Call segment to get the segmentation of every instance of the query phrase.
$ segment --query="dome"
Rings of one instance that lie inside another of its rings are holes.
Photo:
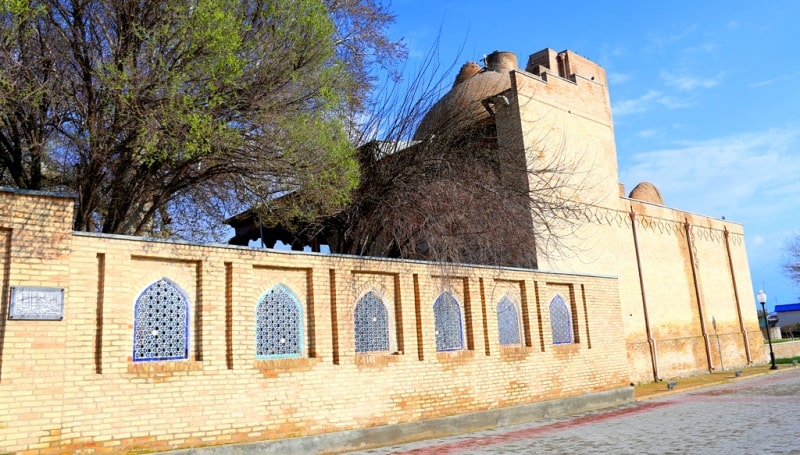
[[[513,53],[496,51],[486,57],[487,68],[482,68],[474,62],[470,62],[463,65],[455,81],[453,88],[437,102],[433,106],[423,118],[414,136],[414,140],[421,140],[440,131],[453,131],[472,126],[491,119],[491,114],[482,103],[484,99],[503,92],[511,88],[511,83],[508,72],[516,69],[517,61],[516,57]]]
[[[481,72],[483,68],[475,62],[468,62],[463,65],[460,70],[458,74],[454,83],[454,87],[459,84]]]
[[[664,206],[662,195],[655,185],[649,182],[641,182],[629,193],[629,198]]]

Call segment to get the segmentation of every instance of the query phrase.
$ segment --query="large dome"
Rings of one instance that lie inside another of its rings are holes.
[[[487,68],[483,68],[473,61],[463,65],[451,90],[432,107],[422,120],[415,134],[414,139],[421,140],[442,131],[455,131],[491,120],[491,113],[483,106],[482,100],[510,89],[510,79],[508,72],[517,69],[517,59],[514,53],[496,51],[486,57]]]

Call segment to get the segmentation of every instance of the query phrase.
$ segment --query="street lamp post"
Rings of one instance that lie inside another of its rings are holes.
[[[761,304],[765,322],[765,326],[770,352],[771,365],[770,369],[777,370],[778,368],[775,362],[775,356],[773,350],[771,339],[769,324],[765,304],[766,306],[767,296],[762,289],[758,291],[757,298],[759,303]]]

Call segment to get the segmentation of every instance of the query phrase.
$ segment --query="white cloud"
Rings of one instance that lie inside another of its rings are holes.
[[[656,137],[662,135],[661,130],[652,128],[653,129],[647,129],[639,131],[637,134],[640,138],[644,138],[646,139]]]
[[[704,43],[699,47],[708,54],[717,48],[716,44],[712,42],[707,42],[709,43]]]
[[[623,100],[612,103],[612,109],[615,117],[619,117],[647,112],[660,106],[669,109],[678,109],[692,106],[692,97],[688,94],[700,89],[707,89],[716,86],[725,76],[724,72],[719,73],[713,77],[698,77],[685,74],[680,75],[662,71],[660,76],[667,86],[675,89],[676,94],[681,92],[680,96],[671,95],[655,90],[651,90],[638,98]]]
[[[765,86],[771,85],[775,83],[785,79],[785,77],[777,77],[779,78],[775,78],[763,80],[756,82],[748,84],[747,87],[752,88],[760,87]]]
[[[613,48],[612,48],[610,52],[612,56],[619,57],[624,55],[627,53],[624,47],[618,45]]]
[[[638,98],[620,101],[618,102],[612,103],[612,110],[615,117],[641,113],[648,111],[656,104],[658,98],[662,96],[660,92],[652,90]]]
[[[717,48],[716,43],[712,42],[706,42],[698,45],[687,48],[683,52],[687,54],[704,53],[710,53]]]
[[[771,85],[775,83],[795,79],[800,76],[800,73],[794,73],[792,74],[786,74],[780,75],[776,77],[755,82],[747,85],[748,88],[753,88]]]
[[[622,73],[615,72],[611,72],[607,74],[609,83],[614,85],[621,84],[625,83],[631,79],[630,75]]]
[[[750,242],[751,247],[752,246],[758,246],[764,244],[765,240],[764,239],[761,235],[755,235]]]
[[[690,103],[667,96],[658,91],[652,90],[638,98],[619,101],[612,103],[612,110],[615,118],[628,115],[644,113],[660,106],[672,109],[688,107]]]
[[[725,216],[729,220],[759,224],[763,222],[800,225],[800,213],[796,209],[800,204],[800,185],[797,178],[800,172],[800,127],[790,126],[785,128],[743,134],[700,141],[677,142],[672,148],[639,153],[620,163],[620,175],[623,183],[630,187],[641,181],[651,181],[660,189],[667,206],[715,217]]]
[[[669,109],[677,109],[690,107],[692,104],[689,100],[685,99],[678,99],[674,97],[668,96],[663,96],[658,99],[658,103],[663,106]]]
[[[717,85],[720,80],[724,78],[725,74],[723,71],[712,77],[702,77],[687,75],[679,75],[666,71],[662,71],[660,74],[661,79],[664,80],[667,85],[674,87],[682,91],[692,91],[699,88],[711,88]]]
[[[653,32],[648,35],[650,41],[657,46],[660,47],[677,42],[694,33],[699,28],[695,25],[691,25],[681,30],[666,33],[658,32]]]
[[[623,47],[619,45],[604,44],[601,48],[598,63],[607,68],[610,68],[614,61],[619,59],[627,54],[627,50]]]

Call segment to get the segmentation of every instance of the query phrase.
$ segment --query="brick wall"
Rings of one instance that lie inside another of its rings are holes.
[[[539,72],[512,71],[512,88],[508,95],[518,112],[498,116],[498,141],[526,151],[529,166],[536,170],[556,162],[566,177],[558,185],[560,198],[584,205],[561,220],[548,219],[549,226],[536,225],[539,269],[582,273],[605,273],[619,277],[622,313],[631,379],[635,382],[683,376],[764,361],[753,299],[753,292],[741,225],[627,198],[620,194],[613,124],[605,73],[599,65],[568,51],[556,55],[548,49],[530,57]],[[536,193],[538,182],[531,178],[531,190]],[[550,69],[539,66],[549,61]]]
[[[800,341],[785,341],[778,343],[773,343],[773,351],[776,358],[791,358],[800,356]],[[758,349],[763,349],[765,357],[769,357],[769,347],[770,346],[766,345]]]
[[[3,296],[0,345],[0,452],[43,453],[113,453],[181,448],[292,437],[427,419],[623,388],[629,381],[617,279],[609,277],[473,267],[445,267],[424,263],[148,241],[135,238],[73,233],[69,230],[73,206],[71,199],[15,192],[0,192]],[[188,356],[186,360],[133,362],[134,304],[145,289],[164,277],[177,286],[189,302]],[[256,304],[275,285],[290,291],[302,305],[304,334],[301,358],[258,359],[255,346]],[[388,310],[391,345],[390,353],[355,353],[354,307],[367,291],[379,296]],[[7,320],[10,286],[60,287],[66,291],[63,320]],[[457,298],[464,315],[465,350],[437,353],[433,303],[445,290]],[[576,343],[560,345],[552,344],[549,303],[557,293],[569,304]],[[503,297],[513,301],[521,316],[520,345],[500,346],[497,305]]]
[[[52,287],[69,289],[69,274],[72,204],[62,198],[30,193],[4,194],[0,198],[0,255],[3,294],[0,303],[0,416],[0,440],[4,441],[0,450],[9,452],[47,447],[60,437],[60,420],[63,413],[64,371],[68,368],[65,357],[66,351],[67,325],[62,321],[8,321],[10,287],[15,286]],[[11,446],[5,447],[6,441],[14,441]]]
[[[665,379],[766,362],[760,347],[763,340],[758,324],[741,225],[691,214],[676,210],[621,198],[618,210],[587,206],[585,219],[577,220],[561,238],[557,247],[543,253],[539,260],[540,267],[546,270],[567,270],[577,273],[602,270],[619,277],[621,307],[632,382],[648,382],[657,378]]]

